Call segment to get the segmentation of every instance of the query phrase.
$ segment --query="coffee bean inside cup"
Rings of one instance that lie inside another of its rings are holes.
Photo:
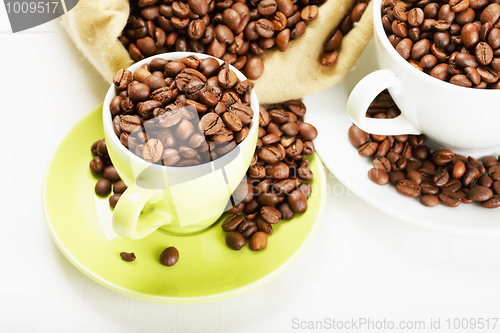
[[[382,24],[388,38],[396,50],[403,58],[411,63],[415,68],[436,78],[460,86],[481,89],[500,89],[500,4],[494,1],[485,1],[459,0],[430,2],[426,1],[415,1],[405,2],[396,0],[382,2]]]
[[[180,167],[197,165],[212,161],[228,153],[246,138],[254,114],[248,98],[254,85],[250,80],[240,81],[226,61],[221,65],[213,58],[199,59],[192,54],[177,61],[155,58],[132,73],[125,69],[121,69],[116,73],[114,83],[119,97],[124,98],[118,107],[114,97],[110,104],[110,109],[115,133],[126,148],[149,163]],[[95,158],[91,163],[92,172],[99,174],[101,170],[101,162]],[[162,77],[150,73],[151,68],[161,71]],[[106,179],[106,168],[103,172]]]

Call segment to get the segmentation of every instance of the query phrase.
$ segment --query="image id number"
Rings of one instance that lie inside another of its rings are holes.
[[[15,13],[15,14],[22,13],[55,13],[59,2],[5,2],[6,9],[8,14]]]
[[[463,329],[495,329],[499,318],[449,318],[446,320],[447,324],[447,329],[456,329],[454,330]]]

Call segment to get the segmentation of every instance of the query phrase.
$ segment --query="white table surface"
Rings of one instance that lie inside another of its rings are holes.
[[[102,102],[108,86],[74,45],[57,20],[15,35],[11,33],[4,7],[0,5],[0,115],[3,125],[0,135],[2,146],[0,169],[2,176],[0,247],[0,332],[296,332],[297,321],[337,321],[382,320],[393,321],[397,327],[400,321],[424,321],[426,329],[409,331],[429,332],[474,331],[448,329],[446,318],[500,318],[500,243],[497,238],[458,236],[422,229],[395,219],[375,209],[351,193],[330,173],[328,179],[329,194],[325,214],[315,238],[300,258],[278,277],[263,286],[238,297],[214,303],[184,306],[152,303],[127,297],[105,288],[84,275],[63,256],[51,239],[43,214],[41,200],[42,177],[49,157],[59,141],[72,126],[91,109]],[[500,323],[496,322],[496,330],[491,329],[495,319],[490,319],[490,329],[476,330],[481,332],[500,331]],[[429,327],[431,319],[441,319],[440,330]],[[353,331],[363,332],[376,331],[365,326]]]

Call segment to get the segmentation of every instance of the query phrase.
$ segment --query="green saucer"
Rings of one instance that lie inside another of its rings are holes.
[[[308,210],[290,221],[283,221],[274,226],[274,233],[269,238],[267,248],[259,252],[252,252],[247,245],[241,251],[234,251],[225,246],[225,235],[218,222],[208,229],[195,235],[185,236],[173,236],[159,230],[140,240],[128,240],[116,235],[111,227],[111,212],[107,199],[98,198],[93,192],[97,178],[90,173],[89,163],[92,158],[90,147],[93,142],[104,137],[101,119],[102,106],[98,106],[82,119],[64,138],[55,151],[48,164],[43,185],[43,203],[46,220],[55,242],[64,255],[82,272],[99,283],[113,290],[136,298],[164,303],[189,304],[216,301],[235,296],[252,289],[270,280],[281,272],[298,257],[312,239],[323,214],[326,196],[326,178],[322,163],[315,153],[310,159],[310,167],[314,174],[313,191],[308,201]],[[171,267],[162,266],[158,260],[162,250],[170,246],[175,246],[180,254],[178,263]],[[134,262],[125,262],[120,257],[120,252],[134,252],[137,258]]]

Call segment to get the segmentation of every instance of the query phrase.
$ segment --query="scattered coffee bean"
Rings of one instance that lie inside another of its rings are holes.
[[[162,251],[162,252],[160,256],[160,263],[163,265],[167,266],[171,266],[175,265],[178,261],[179,257],[179,253],[177,249],[174,247],[169,247]]]
[[[331,35],[326,41],[323,47],[323,52],[320,56],[319,61],[320,65],[327,67],[333,66],[337,61],[343,37],[351,31],[354,27],[353,23],[355,23],[359,21],[364,13],[370,0],[357,0],[354,4],[351,10],[347,12],[341,21],[340,25],[333,31]],[[401,5],[397,6],[401,10],[393,10],[394,15],[397,15],[396,12],[404,16],[404,21],[406,21],[407,15],[405,6]],[[311,11],[307,11],[302,15],[306,15]],[[309,6],[305,8],[312,7],[313,6]]]
[[[228,211],[233,214],[225,219],[221,225],[222,229],[227,232],[226,242],[230,248],[238,250],[245,245],[245,238],[250,238],[250,245],[252,250],[259,249],[264,246],[262,233],[267,236],[273,234],[273,225],[279,224],[281,220],[290,220],[298,213],[304,212],[307,208],[307,200],[313,191],[312,185],[308,183],[314,176],[309,167],[309,161],[303,157],[314,152],[314,145],[312,141],[319,135],[313,125],[303,122],[301,118],[306,114],[306,106],[301,101],[290,101],[288,102],[260,108],[260,121],[259,137],[262,144],[258,144],[255,154],[247,174],[247,183],[243,183],[237,188],[245,190],[243,202]],[[353,133],[353,137],[357,136],[360,131]]]
[[[267,246],[268,236],[265,232],[261,231],[259,231],[252,235],[252,236],[249,243],[250,249],[253,251],[260,251],[264,249]]]
[[[235,231],[230,231],[226,234],[225,239],[225,241],[228,247],[229,247],[234,250],[239,250],[244,246],[246,242],[244,237],[239,232]]]
[[[126,252],[122,252],[121,251],[120,256],[124,261],[131,262],[135,260],[136,258],[135,254],[133,252],[131,253]]]
[[[500,206],[499,200],[500,188],[500,160],[494,156],[487,156],[483,158],[482,163],[471,157],[466,158],[447,149],[440,149],[433,152],[425,144],[425,136],[403,135],[389,136],[371,135],[360,130],[355,124],[349,128],[348,136],[351,143],[363,157],[374,156],[373,163],[374,167],[368,171],[368,178],[377,184],[384,185],[388,182],[396,186],[396,190],[403,195],[415,198],[420,196],[420,204],[432,208],[440,203],[449,207],[456,207],[462,203],[467,204],[479,201],[484,208],[496,208]],[[387,91],[383,91],[372,103],[367,111],[367,117],[383,116],[389,118],[397,117],[400,112]],[[379,151],[375,156],[373,145],[379,145],[379,142],[389,142],[388,150]],[[407,152],[411,147],[416,147],[411,154],[406,155],[405,148]]]
[[[107,179],[102,178],[96,183],[95,188],[95,193],[99,196],[107,196],[111,191],[111,182]]]

